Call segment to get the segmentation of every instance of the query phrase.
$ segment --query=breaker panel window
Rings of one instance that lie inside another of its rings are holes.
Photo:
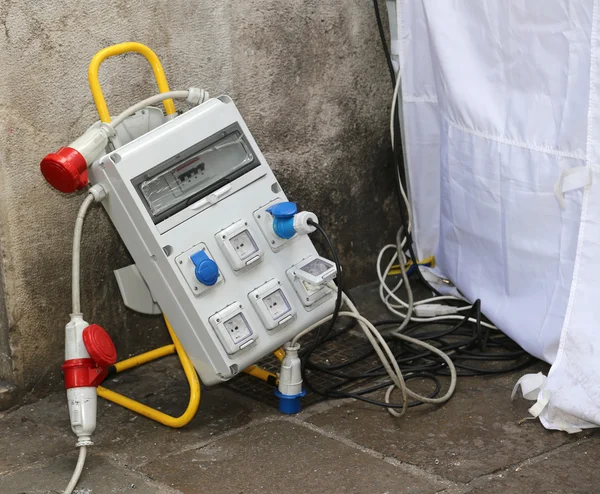
[[[213,192],[258,166],[259,162],[238,124],[234,125],[201,142],[155,167],[132,181],[154,222],[158,223]]]

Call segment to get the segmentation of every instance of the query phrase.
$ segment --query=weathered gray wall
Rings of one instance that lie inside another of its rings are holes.
[[[339,248],[349,284],[372,279],[376,251],[392,234],[395,216],[392,174],[388,167],[387,112],[391,91],[370,2],[363,0],[336,2],[294,0],[102,1],[0,1],[0,245],[5,282],[6,314],[0,316],[0,355],[8,340],[12,361],[10,369],[0,363],[0,379],[13,379],[23,389],[44,389],[59,382],[63,348],[63,328],[68,317],[70,302],[70,250],[74,218],[84,195],[65,196],[47,185],[39,173],[39,159],[80,135],[98,117],[87,86],[87,66],[92,56],[103,47],[122,41],[140,41],[156,51],[163,63],[172,89],[203,86],[212,94],[231,94],[288,195],[306,208],[317,212]],[[111,270],[127,265],[130,259],[101,207],[95,207],[86,219],[83,244],[82,301],[86,319],[104,325],[115,338],[121,358],[167,341],[160,319],[138,315],[123,307]],[[128,55],[106,61],[101,70],[101,80],[110,109],[115,113],[156,91],[151,71],[142,56]]]

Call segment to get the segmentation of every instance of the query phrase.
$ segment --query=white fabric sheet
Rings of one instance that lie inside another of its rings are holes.
[[[597,0],[525,2],[521,0],[400,0],[388,3],[392,27],[392,48],[400,66],[409,188],[414,214],[414,234],[421,259],[435,253],[438,268],[470,301],[481,298],[483,311],[494,323],[532,354],[555,365],[538,393],[550,397],[540,416],[547,427],[565,429],[600,423],[600,359],[596,349],[595,323],[600,319],[600,304],[592,301],[600,295],[591,265],[600,251],[600,202],[582,218],[584,190],[589,204],[594,203],[595,165],[600,163],[600,111],[595,57],[600,11]],[[565,406],[579,384],[581,393],[597,398],[594,404]],[[569,182],[582,166],[591,184]],[[580,236],[580,225],[592,225]],[[557,418],[556,409],[571,418]]]

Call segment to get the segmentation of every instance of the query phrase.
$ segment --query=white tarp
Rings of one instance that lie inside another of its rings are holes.
[[[409,187],[414,213],[414,231],[420,259],[435,253],[438,268],[471,300],[481,298],[483,312],[499,327],[532,354],[554,365],[538,392],[538,414],[546,427],[571,430],[600,423],[600,341],[595,330],[600,317],[600,267],[596,267],[600,246],[600,176],[594,165],[600,165],[600,105],[597,40],[600,11],[597,0],[550,0],[538,1],[506,0],[389,0],[393,55],[400,67]]]

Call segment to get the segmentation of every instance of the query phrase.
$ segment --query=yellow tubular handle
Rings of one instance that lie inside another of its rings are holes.
[[[147,417],[169,427],[176,428],[183,427],[193,419],[199,407],[201,393],[199,380],[195,369],[192,363],[175,334],[169,322],[165,316],[167,328],[173,341],[173,345],[168,345],[116,364],[117,371],[124,370],[172,353],[170,348],[173,347],[177,353],[190,387],[190,396],[188,406],[184,413],[179,417],[173,417],[101,386],[97,388],[98,395],[123,407]]]
[[[117,373],[139,366],[165,356],[173,354],[176,352],[175,345],[171,344],[150,351],[130,358],[117,363],[114,366]]]
[[[110,116],[103,93],[102,92],[98,76],[100,64],[106,59],[123,53],[134,52],[141,54],[147,59],[151,66],[160,92],[162,93],[170,91],[168,85],[162,65],[156,54],[148,47],[140,43],[134,42],[126,42],[110,46],[100,51],[93,57],[88,69],[88,78],[91,91],[101,121],[106,123],[110,122]],[[168,99],[163,102],[166,114],[169,115],[176,113],[175,107],[172,99]]]

